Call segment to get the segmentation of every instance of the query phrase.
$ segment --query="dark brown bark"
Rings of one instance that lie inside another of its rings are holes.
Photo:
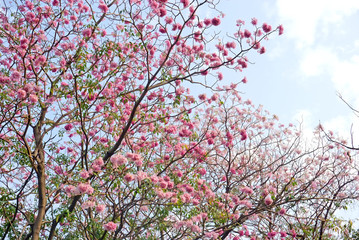
[[[45,168],[45,160],[44,147],[42,142],[43,138],[41,132],[41,124],[42,120],[41,117],[39,122],[34,128],[34,135],[36,147],[35,150],[36,165],[35,168],[37,176],[38,184],[38,210],[36,218],[34,224],[32,228],[32,240],[39,240],[40,231],[42,226],[42,222],[45,215],[46,207],[46,203],[47,199],[46,194]],[[43,110],[42,117],[44,117],[46,110]]]

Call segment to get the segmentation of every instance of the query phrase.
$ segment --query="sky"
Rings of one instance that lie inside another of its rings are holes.
[[[264,55],[254,54],[250,55],[250,60],[255,63],[242,73],[225,72],[225,78],[235,81],[247,77],[248,83],[239,87],[244,94],[244,98],[249,98],[256,104],[261,104],[272,113],[278,115],[281,122],[286,123],[292,122],[297,124],[301,121],[305,131],[310,131],[320,123],[324,125],[326,129],[336,131],[342,136],[348,138],[350,134],[351,123],[353,125],[355,145],[359,146],[359,120],[338,96],[339,93],[350,104],[359,110],[359,32],[357,24],[359,20],[359,0],[344,0],[340,1],[328,0],[303,0],[299,1],[289,0],[222,0],[217,7],[226,15],[222,22],[221,29],[225,32],[234,32],[235,20],[240,19],[245,21],[249,29],[251,29],[250,19],[255,16],[261,23],[266,22],[275,27],[282,23],[286,32],[281,36],[273,35],[265,44],[267,51]]]
[[[246,76],[249,83],[240,86],[244,98],[251,99],[254,104],[261,104],[273,114],[277,115],[282,123],[301,123],[304,132],[309,134],[320,122],[327,130],[331,130],[343,137],[349,139],[351,126],[353,125],[354,146],[359,146],[359,119],[337,95],[340,95],[355,108],[359,110],[359,0],[343,0],[339,1],[331,0],[250,0],[221,0],[217,8],[227,16],[222,20],[221,31],[233,32],[236,19],[244,20],[250,29],[250,21],[252,17],[256,17],[260,23],[266,22],[275,27],[282,23],[285,30],[283,36],[273,35],[265,44],[267,51],[264,55],[254,54],[250,55],[250,60],[255,63],[241,73],[225,72],[225,79],[235,82]],[[342,212],[337,215],[349,219],[359,218],[359,204],[354,204],[350,209],[357,214]],[[354,226],[359,227],[358,220]]]

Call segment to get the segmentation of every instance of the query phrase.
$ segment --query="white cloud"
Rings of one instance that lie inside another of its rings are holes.
[[[344,98],[356,105],[353,107],[359,107],[359,97],[358,93],[359,85],[359,56],[355,55],[350,59],[346,61],[342,61],[338,60],[333,66],[333,71],[332,80],[334,84],[337,91],[342,94]]]
[[[297,47],[301,48],[312,45],[320,34],[327,33],[336,26],[340,26],[344,18],[352,15],[359,10],[359,0],[343,0],[339,2],[335,0],[303,0],[299,1],[295,0],[276,0],[279,18],[285,26],[289,36],[295,40]]]
[[[331,69],[337,62],[337,58],[329,48],[316,48],[318,49],[313,49],[307,50],[303,57],[301,61],[301,66],[302,73],[306,75],[307,76],[317,76]]]
[[[315,77],[319,79],[328,78],[327,84],[333,84],[335,90],[339,92],[343,97],[351,103],[354,107],[359,108],[359,96],[358,92],[359,86],[359,55],[353,55],[347,59],[343,59],[339,58],[331,48],[320,47],[308,50],[303,54],[301,61],[300,69],[302,74],[306,77]]]

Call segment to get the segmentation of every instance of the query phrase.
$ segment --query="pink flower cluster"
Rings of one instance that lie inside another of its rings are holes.
[[[118,225],[113,222],[108,222],[108,223],[103,225],[104,229],[107,231],[108,231],[112,232],[116,230],[117,226]]]
[[[93,201],[88,201],[84,202],[81,206],[81,207],[83,210],[95,207],[95,202]]]
[[[180,2],[182,3],[184,8],[185,8],[189,6],[189,0],[181,0]]]
[[[262,28],[265,33],[269,33],[270,32],[272,28],[269,24],[265,23],[262,25]]]
[[[103,2],[102,1],[98,7],[103,13],[105,13],[109,10],[108,9],[107,5]]]
[[[79,193],[80,194],[89,194],[89,195],[93,193],[94,189],[89,185],[91,184],[85,183],[80,183],[77,187],[76,189],[77,191],[74,191],[77,192],[78,190]]]
[[[110,160],[113,166],[113,168],[117,168],[118,166],[123,165],[127,163],[127,160],[125,156],[124,158],[124,156],[120,154],[115,154],[117,155],[112,156]]]
[[[269,194],[265,197],[264,202],[266,205],[271,205],[273,202],[272,198],[270,194]]]
[[[252,194],[253,193],[253,189],[249,187],[245,186],[247,187],[243,187],[241,190],[242,192],[248,195]]]
[[[101,204],[97,205],[95,209],[96,211],[96,212],[100,213],[104,211],[105,209],[105,205],[104,204]]]
[[[243,141],[247,139],[247,133],[245,129],[241,129],[240,132],[241,137],[241,141]]]
[[[101,170],[104,165],[103,159],[101,158],[102,157],[98,158],[93,162],[92,167],[93,171],[97,172],[101,171]]]
[[[143,163],[142,158],[140,154],[132,153],[128,153],[127,152],[126,157],[135,163],[138,167],[142,166]]]

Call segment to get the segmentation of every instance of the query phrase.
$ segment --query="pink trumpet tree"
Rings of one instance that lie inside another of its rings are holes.
[[[200,9],[210,7],[216,11],[214,0],[128,0],[124,1],[40,0],[17,1],[4,1],[0,16],[0,224],[0,236],[5,239],[215,239],[320,237],[329,236],[334,211],[357,197],[357,165],[340,145],[326,143],[318,131],[313,143],[307,146],[301,139],[300,130],[276,124],[276,118],[240,99],[236,83],[226,87],[219,83],[223,76],[219,69],[226,67],[238,71],[244,70],[248,64],[246,53],[251,50],[266,53],[262,41],[274,32],[283,33],[283,27],[273,28],[267,23],[260,25],[255,18],[247,28],[240,19],[232,36],[218,40],[222,15],[219,11],[209,19],[198,14]],[[195,86],[204,91],[198,98],[191,95],[189,89]]]

